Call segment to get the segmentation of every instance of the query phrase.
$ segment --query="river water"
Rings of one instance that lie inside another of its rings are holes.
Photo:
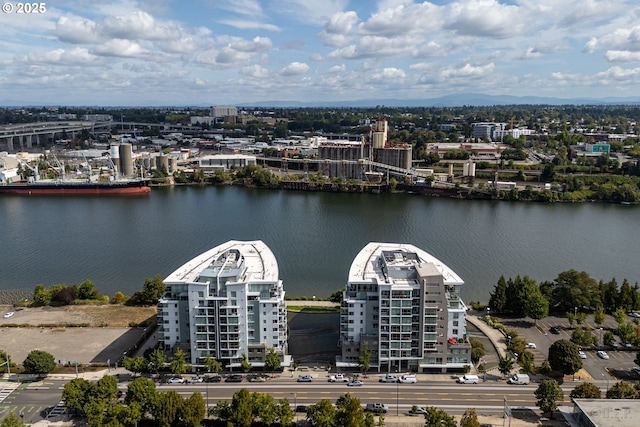
[[[164,277],[193,257],[228,240],[263,240],[275,253],[286,292],[290,295],[324,297],[344,286],[352,260],[364,245],[371,241],[411,243],[431,253],[456,271],[465,282],[462,294],[464,299],[485,301],[500,276],[528,275],[540,281],[554,279],[560,272],[571,269],[585,271],[597,280],[628,279],[633,283],[640,280],[640,263],[638,256],[640,229],[637,224],[640,206],[589,204],[545,204],[458,200],[403,194],[348,194],[275,191],[234,187],[179,187],[175,188],[154,188],[148,197],[101,198],[97,197],[0,197],[0,289],[33,289],[36,284],[78,284],[89,278],[102,293],[112,296],[117,290],[129,295],[141,288],[145,279],[158,275]]]

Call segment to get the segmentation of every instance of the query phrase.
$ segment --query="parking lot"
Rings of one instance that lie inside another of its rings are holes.
[[[640,376],[631,370],[637,366],[634,361],[639,351],[638,347],[629,349],[622,346],[617,350],[607,346],[602,347],[598,349],[605,350],[609,357],[608,361],[597,356],[597,349],[583,349],[586,357],[583,361],[584,372],[579,374],[588,378],[578,378],[583,380],[604,381],[612,382],[618,380],[608,372],[615,371],[618,378],[633,382],[640,381]],[[535,327],[532,322],[522,319],[501,318],[504,325],[509,329],[515,329],[518,333],[527,343],[536,343],[536,349],[527,349],[534,354],[535,365],[539,366],[548,356],[549,347],[556,341],[562,339],[569,340],[576,325],[570,326],[566,317],[550,316],[538,322],[542,332]],[[608,330],[617,328],[617,324],[611,316],[607,316],[601,331],[593,321],[593,315],[588,315],[584,326],[590,326],[602,345],[602,335]],[[554,334],[549,331],[555,326],[558,333]],[[628,317],[626,321],[631,321],[632,317]]]

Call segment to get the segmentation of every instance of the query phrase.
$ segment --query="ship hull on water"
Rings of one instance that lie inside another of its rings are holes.
[[[29,183],[16,183],[5,185],[0,185],[0,195],[33,196],[106,196],[111,195],[115,196],[126,195],[145,195],[150,193],[150,188],[147,181],[140,180],[138,181],[113,182],[95,183],[80,183],[58,182],[45,183],[41,182]]]

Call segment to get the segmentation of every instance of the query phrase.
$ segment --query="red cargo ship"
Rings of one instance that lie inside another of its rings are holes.
[[[0,194],[28,196],[36,196],[40,195],[51,196],[80,195],[78,196],[107,195],[112,195],[116,196],[125,195],[145,195],[150,193],[150,189],[148,180],[140,179],[124,179],[122,180],[100,181],[93,182],[78,180],[40,180],[32,182],[16,182],[9,184],[0,185]]]

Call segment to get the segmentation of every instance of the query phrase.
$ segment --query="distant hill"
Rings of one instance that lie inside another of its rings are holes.
[[[237,104],[238,107],[254,107],[297,108],[312,107],[321,108],[339,107],[346,108],[371,108],[379,106],[392,107],[445,107],[478,106],[531,105],[640,105],[640,98],[636,97],[620,98],[563,98],[528,96],[492,95],[468,93],[464,94],[453,94],[435,98],[415,99],[371,99],[348,101],[314,102],[286,101],[265,101]]]

